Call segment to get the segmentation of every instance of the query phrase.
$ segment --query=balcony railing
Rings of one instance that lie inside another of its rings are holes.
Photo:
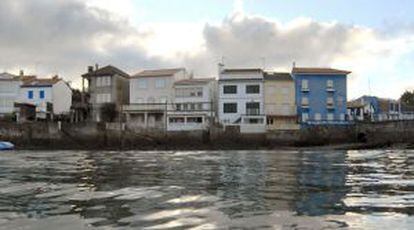
[[[171,107],[165,103],[142,103],[140,104],[136,104],[124,105],[123,108],[124,111],[164,111],[168,110],[168,107]]]
[[[246,111],[246,115],[254,115],[252,116],[256,115],[260,115],[260,109],[247,109]]]

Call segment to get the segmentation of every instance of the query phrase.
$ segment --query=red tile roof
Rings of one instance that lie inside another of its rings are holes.
[[[293,74],[332,74],[347,75],[351,73],[350,71],[341,70],[329,68],[306,68],[300,67],[302,68],[294,67],[292,71]]]
[[[173,84],[178,85],[191,85],[202,84],[206,84],[216,79],[212,78],[194,78],[192,79],[186,79],[178,81]]]
[[[89,77],[106,76],[111,76],[116,75],[116,74],[126,78],[129,78],[129,75],[123,71],[111,65],[110,65],[103,67],[88,73],[83,74],[82,77],[89,78]]]
[[[149,70],[145,70],[138,73],[132,76],[132,78],[149,77],[162,77],[171,76],[181,71],[185,71],[185,69],[183,68],[175,68],[171,69],[163,69]]]
[[[24,81],[23,80],[23,85],[20,87],[24,87],[47,86],[51,86],[62,80],[62,79],[56,76],[52,78],[29,78]]]

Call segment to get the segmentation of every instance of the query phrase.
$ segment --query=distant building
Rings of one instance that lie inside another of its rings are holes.
[[[293,67],[292,74],[295,80],[296,94],[296,98],[297,112],[299,116],[300,123],[304,125],[321,125],[328,124],[332,125],[347,124],[346,118],[347,110],[347,75],[352,72],[327,68],[299,68]]]
[[[295,101],[295,84],[293,79],[290,73],[272,73],[266,72],[264,79],[264,102],[265,112],[267,119],[267,126],[268,130],[294,130],[299,128],[297,117],[297,111]]]
[[[36,106],[36,119],[49,119],[56,115],[69,115],[72,101],[72,91],[70,87],[67,83],[57,76],[51,78],[34,78],[26,79],[21,86],[20,92],[19,103],[24,103],[31,104]]]
[[[183,80],[188,78],[187,71],[183,68],[177,68],[173,69],[145,70],[131,77],[130,84],[130,104],[123,107],[123,111],[127,118],[128,126],[136,128],[153,128],[166,129],[166,115],[167,111],[172,109],[172,104],[174,101],[174,83],[177,81]]]
[[[4,116],[8,114],[12,114],[14,111],[14,103],[18,100],[21,82],[20,77],[7,73],[1,73],[0,76],[0,117]]]
[[[348,103],[348,114],[350,119],[357,120],[381,121],[402,119],[402,111],[401,105],[399,101],[393,99],[381,98],[374,96],[368,96],[366,95],[359,98]],[[357,105],[361,107],[359,113],[355,113],[356,109],[355,108]]]
[[[109,65],[104,67],[100,68],[96,65],[95,69],[91,66],[88,67],[88,72],[82,75],[83,81],[87,79],[88,85],[88,91],[90,98],[90,102],[92,109],[92,120],[98,122],[102,121],[101,110],[102,105],[109,103],[114,103],[119,111],[122,105],[129,103],[129,75],[123,71],[113,66]]]
[[[262,69],[222,69],[221,65],[219,68],[218,93],[219,103],[218,114],[220,122],[224,127],[239,127],[241,133],[262,133],[266,131],[266,118],[264,114],[264,95],[263,93],[264,73]]]
[[[216,80],[211,78],[208,79],[204,78],[195,78],[193,79],[187,79],[178,81],[174,83],[174,103],[172,109],[168,110],[167,123],[167,131],[178,131],[201,130],[206,130],[209,126],[213,124],[216,116]]]

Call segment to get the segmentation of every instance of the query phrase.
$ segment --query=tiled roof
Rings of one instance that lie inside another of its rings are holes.
[[[37,78],[24,81],[23,85],[20,87],[28,87],[45,86],[51,86],[62,80],[63,79],[61,79],[57,77],[52,77],[54,78]]]
[[[243,69],[224,69],[223,68],[222,73],[243,73],[247,72],[248,73],[252,72],[261,73],[263,72],[263,70],[259,68],[247,68]]]
[[[191,79],[186,79],[178,81],[173,84],[177,85],[192,85],[207,84],[212,81],[216,79],[213,78],[195,78]]]
[[[264,78],[265,76],[265,80],[272,80],[289,81],[293,81],[293,79],[290,73],[280,72],[266,72]]]
[[[360,108],[364,107],[364,103],[363,105],[362,100],[358,99],[355,100],[347,102],[347,107],[350,108]]]
[[[163,69],[149,70],[145,70],[138,73],[132,76],[132,78],[149,77],[162,77],[171,76],[181,71],[185,71],[185,69],[183,68],[176,68],[172,69]]]
[[[123,77],[128,78],[129,78],[129,75],[123,71],[111,65],[110,65],[103,67],[93,71],[89,73],[83,74],[82,77],[86,77],[86,78],[90,77],[103,76],[112,76],[117,74]]]
[[[3,73],[1,73],[0,76],[0,81],[8,81],[12,80],[14,81],[19,80],[19,77],[15,75],[5,72]]]
[[[351,73],[350,71],[341,70],[329,68],[302,68],[294,67],[292,71],[293,74],[334,74],[347,75]]]

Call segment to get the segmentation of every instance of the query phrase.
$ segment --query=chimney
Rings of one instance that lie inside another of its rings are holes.
[[[93,71],[93,66],[88,66],[88,73],[92,73]]]
[[[95,70],[96,72],[99,68],[99,66],[96,62],[95,66]]]
[[[224,69],[224,64],[222,63],[218,63],[218,70],[219,78]]]
[[[292,65],[294,69],[295,67],[296,69],[296,62],[294,61]]]
[[[58,79],[59,78],[58,75],[55,75],[51,78],[54,80]]]
[[[25,76],[24,75],[24,71],[22,70],[20,70],[19,75],[21,77]]]

